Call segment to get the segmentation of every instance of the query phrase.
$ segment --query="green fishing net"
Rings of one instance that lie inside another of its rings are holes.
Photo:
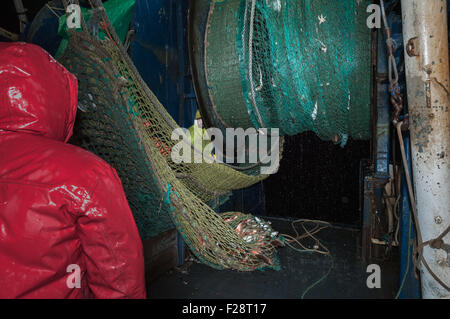
[[[79,84],[79,109],[72,142],[100,156],[115,168],[121,180],[142,239],[147,239],[175,226],[194,255],[205,264],[218,269],[228,268],[245,271],[267,268],[278,269],[279,265],[276,256],[276,247],[283,244],[283,239],[265,222],[253,216],[233,212],[221,216],[212,209],[211,201],[216,204],[227,196],[231,190],[248,187],[268,176],[255,173],[255,167],[240,170],[225,164],[213,163],[174,163],[170,155],[177,141],[171,140],[172,131],[179,127],[143,81],[115,32],[99,1],[92,1],[98,5],[95,9],[100,16],[98,23],[105,25],[108,36],[101,39],[85,29],[70,31],[68,47],[58,60],[71,72],[77,76]],[[88,27],[89,21],[82,24]]]
[[[344,143],[349,137],[366,140],[370,138],[370,95],[371,31],[366,24],[366,10],[370,0],[222,0],[212,0],[205,35],[205,67],[209,96],[220,119],[231,127],[279,127],[281,135],[292,135],[307,131],[314,131],[321,139]]]

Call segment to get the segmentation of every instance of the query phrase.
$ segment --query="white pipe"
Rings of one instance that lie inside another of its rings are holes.
[[[450,157],[449,143],[450,135],[449,71],[447,12],[446,1],[438,0],[401,0],[402,7],[403,29],[410,124],[412,161],[418,216],[423,241],[434,239],[440,235],[450,224]],[[424,257],[432,270],[446,285],[450,285],[450,258],[444,250],[433,249],[426,245],[424,249]],[[450,293],[440,285],[430,274],[425,267],[421,265],[422,298],[450,298]],[[450,235],[444,236],[444,242],[450,243]]]

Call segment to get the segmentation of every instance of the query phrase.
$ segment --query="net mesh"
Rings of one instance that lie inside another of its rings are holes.
[[[205,35],[205,70],[210,98],[219,117],[231,127],[279,127],[281,134],[293,135],[306,131],[314,131],[321,139],[342,142],[349,137],[356,139],[370,139],[370,94],[371,32],[366,23],[366,8],[371,2],[367,0],[229,0],[211,2]]]
[[[80,106],[84,111],[78,115],[74,142],[98,155],[115,167],[121,179],[135,219],[142,237],[146,239],[175,226],[195,256],[201,261],[212,267],[220,269],[226,268],[247,271],[269,267],[279,268],[275,248],[284,241],[267,223],[255,217],[238,213],[216,214],[208,203],[224,196],[231,190],[247,187],[268,176],[255,174],[255,169],[237,170],[227,165],[215,163],[207,164],[174,163],[169,155],[176,142],[171,139],[172,130],[178,126],[143,81],[114,31],[107,17],[103,14],[100,24],[109,36],[102,41],[88,33],[85,22],[82,30],[70,32],[69,44],[59,60],[79,79],[79,96]],[[101,2],[97,6],[102,10]]]

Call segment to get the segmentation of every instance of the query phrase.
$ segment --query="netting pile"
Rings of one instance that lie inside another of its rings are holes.
[[[178,126],[143,81],[114,31],[99,1],[95,1],[102,16],[99,22],[108,36],[103,41],[91,35],[84,21],[81,30],[71,32],[68,47],[59,59],[78,78],[80,107],[85,111],[79,114],[75,128],[76,142],[109,162],[118,172],[142,237],[146,239],[171,228],[174,224],[193,253],[201,261],[217,269],[229,268],[246,271],[269,267],[278,268],[275,247],[282,242],[269,225],[252,216],[233,213],[221,216],[215,213],[207,203],[234,189],[244,188],[264,179],[266,175],[255,175],[255,168],[240,171],[224,164],[212,163],[193,164],[185,163],[177,164],[172,161],[170,153],[176,142],[171,139],[172,130]],[[230,216],[241,216],[238,224],[230,222]],[[242,231],[243,227],[250,230],[251,238],[248,231]]]
[[[205,70],[210,99],[220,120],[232,127],[279,127],[281,135],[292,135],[307,131],[314,131],[321,139],[345,142],[347,138],[370,139],[370,94],[371,32],[366,24],[368,0],[227,0],[211,2],[205,35]]]

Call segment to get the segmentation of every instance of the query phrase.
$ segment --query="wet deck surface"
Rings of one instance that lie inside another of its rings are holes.
[[[327,273],[332,263],[333,265],[328,277],[307,292],[304,298],[393,298],[397,292],[398,282],[398,265],[395,261],[383,262],[378,262],[381,268],[381,289],[369,289],[366,284],[366,280],[369,275],[359,256],[358,249],[359,231],[332,227],[323,230],[317,235],[331,252],[331,258],[323,255],[297,252],[288,247],[279,248],[279,257],[281,264],[281,271],[270,270],[245,273],[228,270],[219,271],[198,263],[194,263],[183,272],[173,270],[158,278],[148,286],[148,298],[187,298],[194,299],[198,298],[251,299],[267,298],[274,299],[294,299],[301,298],[306,289]],[[272,220],[275,229],[283,233],[292,234],[290,223],[286,221]]]

